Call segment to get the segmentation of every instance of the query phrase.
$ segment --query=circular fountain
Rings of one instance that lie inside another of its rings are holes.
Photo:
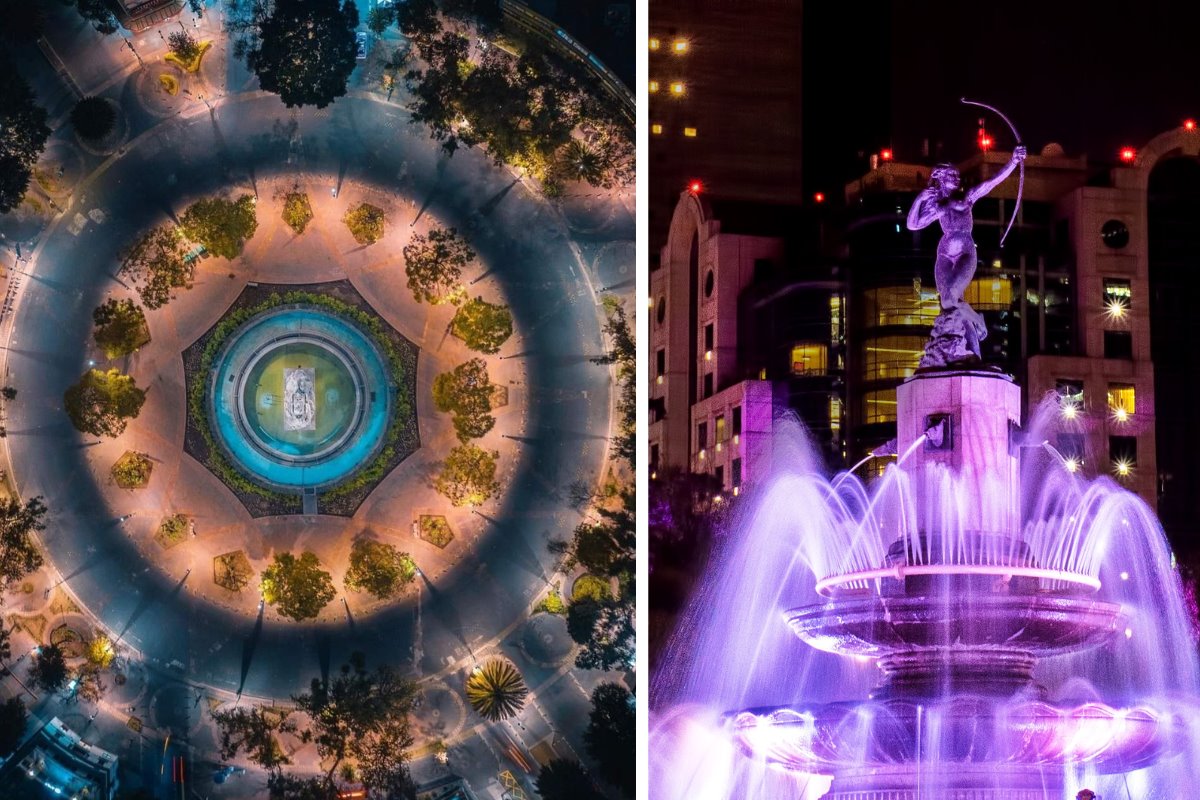
[[[1050,537],[1024,540],[1016,516],[1020,449],[1019,389],[1008,377],[993,373],[941,371],[917,375],[898,390],[899,451],[908,451],[915,497],[934,502],[947,474],[958,476],[958,489],[978,501],[954,515],[928,515],[915,526],[898,529],[881,562],[872,564],[870,547],[843,552],[838,568],[818,577],[816,589],[828,598],[823,603],[791,609],[784,615],[792,631],[814,649],[875,660],[883,677],[868,701],[751,710],[734,714],[729,723],[736,741],[750,757],[787,769],[834,776],[830,800],[908,800],[928,796],[993,800],[1060,796],[1064,765],[1085,760],[1101,773],[1141,768],[1178,749],[1185,731],[1168,710],[1142,706],[1116,708],[1097,702],[1063,706],[1050,702],[1032,675],[1039,658],[1079,652],[1102,644],[1125,627],[1120,605],[1095,598],[1101,583],[1087,557]],[[932,724],[940,733],[932,740],[921,729]],[[851,746],[845,733],[850,729],[861,746]]]
[[[246,476],[270,488],[290,492],[330,486],[346,479],[369,461],[383,444],[393,394],[384,359],[369,336],[349,321],[318,307],[291,306],[262,312],[245,322],[231,335],[217,356],[207,399],[211,430],[224,451]]]

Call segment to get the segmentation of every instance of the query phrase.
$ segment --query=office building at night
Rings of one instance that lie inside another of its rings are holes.
[[[763,474],[771,457],[771,421],[790,409],[803,420],[832,470],[853,465],[895,437],[896,387],[914,373],[939,308],[932,274],[940,228],[908,231],[905,220],[915,197],[928,184],[930,165],[895,162],[884,153],[869,172],[846,186],[844,211],[731,201],[700,190],[679,195],[666,246],[650,279],[650,457],[654,474],[668,467],[715,475],[728,494],[738,494]],[[1171,433],[1197,427],[1184,419],[1186,392],[1156,387],[1156,362],[1178,381],[1196,381],[1182,298],[1195,295],[1186,261],[1200,256],[1200,243],[1184,223],[1200,196],[1199,133],[1183,125],[1156,138],[1140,150],[1127,149],[1115,166],[1096,166],[1051,144],[1027,159],[1023,197],[1012,232],[1002,249],[999,241],[1013,213],[1018,181],[1015,175],[974,206],[978,269],[965,297],[987,322],[988,334],[982,345],[984,363],[1014,375],[1025,390],[1027,445],[1034,430],[1083,474],[1109,474],[1155,507],[1160,495],[1190,508],[1200,486],[1181,498],[1171,481],[1191,481],[1183,464],[1162,463],[1157,440],[1194,441]],[[986,150],[958,165],[967,187],[1002,170],[1010,154]],[[877,475],[891,458],[867,460],[860,471]],[[1186,456],[1168,444],[1173,462]],[[1189,179],[1166,179],[1183,169]]]

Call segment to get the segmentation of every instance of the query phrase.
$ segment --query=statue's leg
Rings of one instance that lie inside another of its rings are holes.
[[[975,274],[977,262],[976,248],[972,245],[964,248],[955,255],[949,268],[946,282],[947,292],[953,300],[955,306],[962,304],[964,294]]]
[[[944,309],[956,308],[961,297],[954,294],[952,277],[954,272],[955,260],[939,249],[935,266],[935,280],[939,293],[940,306]]]

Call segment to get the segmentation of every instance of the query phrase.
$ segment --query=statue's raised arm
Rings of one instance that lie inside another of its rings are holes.
[[[993,177],[974,187],[967,192],[966,199],[972,206],[979,199],[987,195],[1011,175],[1018,165],[1025,160],[1027,154],[1024,146],[1018,145],[1014,148],[1011,158],[1002,170]]]

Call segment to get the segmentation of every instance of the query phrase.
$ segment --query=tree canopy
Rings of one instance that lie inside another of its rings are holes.
[[[254,706],[239,706],[211,712],[217,726],[222,759],[231,760],[240,752],[244,752],[255,763],[269,771],[274,771],[291,762],[278,741],[277,734],[295,731],[295,724],[288,720],[288,711],[273,708],[269,710]]]
[[[327,766],[326,779],[331,784],[338,767],[349,758],[357,763],[362,782],[372,791],[372,797],[401,797],[412,785],[407,766],[407,749],[414,743],[409,727],[409,716],[417,697],[417,686],[386,664],[368,672],[362,653],[355,653],[331,680],[314,679],[309,692],[293,697],[299,709],[310,717],[312,724],[304,733],[306,739],[316,743],[318,754]]]
[[[575,664],[578,668],[610,670],[628,669],[632,666],[635,652],[635,632],[633,622],[633,610],[631,604],[615,600],[598,601],[586,598],[571,603],[568,610],[568,631],[574,641],[583,646],[577,654]]]
[[[461,338],[469,348],[487,354],[495,354],[513,333],[513,322],[511,313],[506,305],[489,303],[477,296],[458,308],[451,324],[452,333]]]
[[[149,331],[144,313],[132,300],[111,298],[93,311],[93,320],[96,327],[93,335],[97,345],[102,348],[107,358],[118,358],[133,352],[150,341]]]
[[[14,696],[6,700],[0,707],[0,757],[6,756],[14,751],[23,738],[28,716],[23,702],[20,697]]]
[[[128,419],[137,417],[145,400],[145,391],[137,387],[135,380],[114,368],[106,371],[93,369],[83,375],[78,382],[67,389],[64,395],[64,408],[73,425],[81,432],[101,436],[117,437],[124,432]]]
[[[634,797],[636,773],[635,763],[636,721],[632,695],[621,685],[614,683],[602,683],[593,690],[592,699],[593,707],[589,716],[589,725],[584,735],[587,752],[596,760],[602,777],[615,786],[627,797]]]
[[[287,107],[311,105],[322,108],[345,94],[348,79],[356,64],[355,28],[359,25],[358,9],[352,0],[276,0],[272,13],[260,22],[257,45],[247,53],[248,64],[258,76],[262,90],[278,94]]]
[[[453,414],[453,422],[456,433],[461,442],[483,436],[494,427],[495,419],[490,415],[493,386],[488,377],[486,364],[483,359],[475,358],[460,365],[449,372],[440,374],[435,378],[432,391],[435,406],[440,412]]]
[[[500,489],[495,479],[497,452],[484,450],[472,444],[463,444],[452,449],[443,463],[440,471],[435,480],[435,488],[456,507],[480,505]]]
[[[19,498],[11,497],[0,501],[0,586],[5,586],[22,579],[42,566],[44,559],[34,540],[32,534],[45,528],[44,518],[47,510],[40,496],[23,503]]]
[[[202,245],[213,254],[231,259],[241,254],[245,242],[252,237],[257,227],[255,199],[250,195],[242,195],[235,201],[219,198],[208,198],[197,201],[190,205],[181,218],[181,230],[187,238]]]
[[[577,761],[555,758],[541,768],[536,780],[537,791],[543,800],[602,800],[603,795],[598,792],[591,778]]]
[[[262,576],[262,593],[266,602],[277,607],[281,614],[296,621],[315,618],[325,606],[337,595],[330,574],[322,568],[316,554],[305,550],[298,558],[290,553],[277,553],[272,564],[265,569]]]
[[[30,675],[40,688],[47,692],[56,692],[67,683],[68,671],[63,651],[57,645],[42,645],[36,654],[30,669]]]
[[[607,317],[604,330],[611,343],[610,350],[604,355],[594,359],[594,363],[604,365],[615,364],[619,389],[617,408],[620,418],[618,435],[614,439],[614,446],[618,456],[634,468],[636,456],[636,344],[623,307],[614,298],[606,297],[604,303]]]
[[[486,720],[495,722],[514,716],[521,710],[529,693],[526,683],[512,662],[503,658],[492,658],[470,672],[466,682],[465,692],[470,705]]]
[[[190,288],[194,272],[194,262],[185,259],[186,253],[183,239],[175,229],[167,226],[161,226],[150,231],[135,243],[123,256],[120,273],[128,276],[135,284],[143,304],[150,309],[156,309],[168,303],[175,288]]]
[[[33,166],[37,161],[51,132],[47,124],[47,112],[36,104],[31,88],[18,74],[12,62],[4,55],[0,53],[0,73],[6,77],[0,83],[0,213],[8,212],[20,204],[30,181]]]
[[[80,100],[73,108],[70,116],[71,124],[82,139],[93,140],[102,139],[112,131],[117,119],[116,110],[104,97],[89,96]]]
[[[403,586],[415,580],[416,566],[411,557],[391,544],[360,537],[353,542],[347,571],[344,579],[346,587],[352,590],[364,590],[381,599],[393,597]]]
[[[417,234],[403,249],[408,286],[418,302],[426,301],[435,304],[456,301],[461,296],[462,290],[459,284],[463,270],[477,255],[454,228],[435,227],[427,235]]]

